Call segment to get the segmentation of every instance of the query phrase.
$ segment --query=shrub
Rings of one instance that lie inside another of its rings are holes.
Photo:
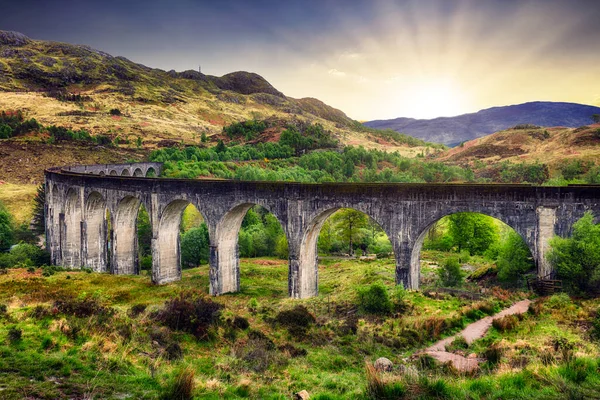
[[[569,295],[565,293],[553,294],[548,300],[547,300],[545,304],[548,308],[553,309],[564,309],[573,304]]]
[[[195,375],[194,370],[190,367],[184,367],[175,372],[174,376],[172,378],[163,389],[163,393],[160,399],[167,400],[193,400],[193,393],[195,385],[194,377]]]
[[[96,315],[109,316],[113,314],[114,310],[104,306],[100,302],[96,297],[90,296],[86,296],[79,298],[75,298],[59,299],[54,302],[54,307],[61,313],[81,318],[88,317]]]
[[[14,258],[17,263],[21,263],[26,265],[39,266],[46,264],[48,264],[50,260],[49,253],[42,250],[38,247],[34,245],[26,243],[21,243],[14,246],[10,251],[10,253]]]
[[[286,343],[286,344],[279,346],[278,349],[280,352],[284,353],[290,357],[293,358],[304,356],[305,356],[309,353],[305,349],[296,347],[290,343]]]
[[[506,332],[511,330],[515,328],[519,321],[518,317],[514,315],[506,315],[506,316],[499,318],[493,320],[492,324],[494,328],[501,332]]]
[[[219,320],[220,312],[223,307],[221,304],[214,302],[209,298],[202,297],[197,293],[188,291],[180,293],[176,298],[167,301],[162,309],[156,314],[155,319],[159,322],[173,330],[182,331],[193,334],[200,340],[207,339],[209,328]]]
[[[363,287],[357,289],[360,310],[369,314],[389,314],[392,309],[392,303],[389,296],[388,291],[386,286],[379,282],[375,282],[369,286]]]
[[[236,316],[232,322],[232,326],[237,329],[244,330],[248,329],[250,325],[247,319],[243,317],[237,316]]]
[[[406,387],[400,382],[387,382],[382,378],[371,364],[367,362],[366,365],[366,375],[367,381],[366,394],[367,398],[375,400],[396,399],[402,398],[406,395],[407,391]]]
[[[121,111],[117,108],[114,108],[109,111],[110,116],[111,115],[116,116],[120,116],[122,115]]]
[[[460,350],[468,349],[469,345],[463,335],[457,335],[453,341],[449,344],[445,346],[447,351]]]
[[[160,351],[166,359],[171,361],[179,359],[183,357],[183,350],[179,344],[173,336],[171,332],[168,328],[160,328],[152,327],[149,333],[149,335],[152,341],[157,343],[161,347]]]
[[[14,237],[14,228],[12,216],[4,206],[2,202],[0,202],[0,251],[7,249],[12,245]]]
[[[130,317],[135,318],[139,316],[141,314],[146,310],[147,306],[146,304],[135,304],[130,308],[129,313],[128,313]]]
[[[145,255],[140,258],[140,269],[144,271],[151,270],[153,261],[151,255]]]
[[[62,267],[58,266],[45,265],[40,266],[42,270],[42,274],[44,277],[48,277],[53,275],[57,272],[60,272],[66,270]]]
[[[275,321],[285,327],[291,335],[300,338],[306,335],[308,328],[316,321],[315,318],[308,310],[305,306],[299,305],[292,309],[282,311],[276,316]]]
[[[496,366],[501,360],[504,352],[503,348],[498,344],[500,343],[494,343],[486,349],[483,353],[483,355],[491,366]]]
[[[520,235],[513,231],[511,231],[506,240],[499,249],[497,261],[498,273],[498,278],[503,281],[516,281],[525,273],[532,269],[534,265],[529,248],[523,240]]]
[[[416,361],[417,366],[419,370],[424,371],[431,370],[437,367],[437,361],[430,355],[425,353],[419,355]]]
[[[259,305],[259,304],[256,298],[251,298],[248,304],[248,308],[250,312],[254,314],[255,313],[258,311]]]
[[[50,308],[43,305],[37,305],[29,312],[29,316],[36,319],[41,319],[51,315],[51,311]]]
[[[572,342],[568,339],[564,337],[554,337],[551,342],[555,352],[560,352],[562,357],[563,362],[570,362],[573,358],[573,351],[575,347],[575,343]]]
[[[590,331],[590,334],[592,338],[596,340],[600,340],[600,309],[598,309],[592,319],[592,327]]]
[[[15,344],[21,341],[22,337],[22,331],[19,327],[14,326],[10,328],[9,328],[7,337],[9,341],[11,344]]]
[[[262,372],[269,368],[272,364],[281,365],[285,364],[285,360],[281,355],[277,353],[276,348],[272,340],[259,331],[251,330],[248,335],[248,340],[237,342],[233,350],[235,357],[242,361],[245,369],[257,372]]]
[[[42,340],[41,345],[41,347],[43,350],[47,350],[53,347],[54,345],[54,343],[51,337],[44,337]]]
[[[465,274],[462,270],[457,258],[452,257],[445,260],[442,264],[437,270],[438,276],[442,285],[452,287],[459,286],[463,283]]]
[[[555,268],[559,279],[563,280],[567,289],[575,293],[579,292],[594,294],[600,292],[600,224],[594,224],[594,217],[591,212],[587,212],[573,226],[573,235],[569,238],[554,237],[551,241],[551,249],[548,255],[548,259]]]
[[[110,136],[101,134],[99,134],[95,136],[94,139],[97,145],[102,146],[108,146],[112,145],[112,140]]]
[[[393,309],[397,312],[404,312],[411,307],[410,299],[409,301],[407,294],[408,293],[402,284],[400,284],[395,286],[392,292],[392,297]]]
[[[595,374],[597,367],[596,363],[594,360],[583,358],[578,358],[570,361],[563,366],[559,367],[559,374],[563,377],[577,384],[581,384],[586,380],[588,376]]]
[[[184,267],[189,268],[193,268],[199,265],[208,263],[209,257],[209,243],[208,228],[206,224],[202,223],[199,227],[190,229],[181,236],[181,262]]]

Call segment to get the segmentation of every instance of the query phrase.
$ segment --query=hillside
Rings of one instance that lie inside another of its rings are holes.
[[[45,126],[53,125],[84,129],[92,134],[107,134],[123,138],[142,137],[146,147],[151,147],[164,140],[196,144],[204,133],[210,139],[213,135],[221,133],[224,126],[244,120],[272,118],[319,123],[329,130],[345,144],[359,144],[369,148],[390,147],[394,150],[407,151],[405,143],[380,139],[373,130],[369,130],[340,111],[314,98],[295,99],[285,96],[262,77],[254,73],[239,71],[219,77],[207,75],[192,70],[180,72],[154,69],[133,62],[123,57],[116,57],[86,46],[31,39],[21,33],[0,31],[0,110],[22,110]],[[408,153],[415,155],[419,150],[409,149]]]
[[[466,166],[476,170],[493,169],[505,162],[530,164],[539,163],[547,165],[551,176],[556,176],[566,166],[574,162],[587,163],[592,167],[600,158],[600,123],[576,128],[570,128],[558,127],[546,128],[530,125],[523,125],[500,131],[493,134],[466,142],[459,146],[435,154],[435,160],[445,163]]]
[[[554,102],[531,102],[523,104],[489,108],[478,112],[451,117],[443,117],[432,119],[399,118],[387,120],[378,120],[366,122],[366,126],[379,129],[390,129],[407,134],[426,141],[441,143],[452,146],[474,139],[520,124],[531,124],[548,127],[560,126],[565,127],[577,127],[590,124],[592,115],[600,113],[600,107],[572,103]]]

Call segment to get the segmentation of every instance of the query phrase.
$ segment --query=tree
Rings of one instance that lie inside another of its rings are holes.
[[[465,212],[449,215],[449,233],[453,239],[453,242],[459,253],[463,250],[468,250],[471,255],[481,255],[489,248],[491,244],[498,240],[498,230],[492,218],[487,216],[474,213],[468,213]]]
[[[548,255],[548,260],[557,272],[558,278],[563,280],[571,292],[583,292],[589,294],[596,294],[600,292],[600,224],[594,224],[594,215],[590,212],[586,212],[583,217],[574,224],[572,237],[568,238],[555,237],[550,241],[551,249]]]
[[[497,260],[498,274],[498,278],[503,281],[515,281],[523,274],[535,267],[528,247],[519,234],[512,230],[508,235],[505,242],[501,246],[499,250]]]
[[[14,232],[13,221],[11,215],[0,201],[0,250],[4,250],[9,248],[13,244]]]
[[[199,227],[191,229],[181,235],[181,261],[182,267],[192,268],[202,264],[208,263],[209,257],[209,238],[207,225],[203,222]]]
[[[138,246],[138,250],[140,255],[140,259],[144,256],[151,255],[152,228],[150,223],[149,216],[145,208],[141,206],[138,212],[137,224]]]
[[[226,151],[227,149],[227,148],[224,143],[220,138],[215,148],[215,151],[218,153],[222,153]]]
[[[43,183],[38,186],[36,194],[34,198],[34,204],[32,224],[32,231],[37,235],[43,235],[45,232],[45,184]]]
[[[463,282],[465,274],[462,270],[459,262],[456,257],[452,257],[445,260],[438,269],[437,273],[443,286],[448,286],[453,287],[460,286]]]
[[[364,232],[361,230],[368,226],[368,217],[364,213],[351,209],[342,209],[335,213],[332,218],[334,224],[337,230],[344,241],[348,243],[348,255],[354,255],[354,243],[358,242],[362,237]]]

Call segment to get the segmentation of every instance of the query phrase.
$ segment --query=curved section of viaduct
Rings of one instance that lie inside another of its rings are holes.
[[[255,205],[263,206],[277,217],[285,230],[289,245],[289,295],[296,298],[314,297],[318,291],[318,271],[317,240],[322,224],[332,213],[341,208],[352,208],[368,215],[381,225],[393,245],[396,263],[396,281],[408,288],[418,289],[420,271],[419,258],[424,237],[430,226],[446,215],[458,212],[477,212],[497,218],[515,229],[527,243],[536,262],[539,276],[546,276],[552,272],[545,258],[549,239],[555,235],[568,236],[573,223],[589,210],[600,216],[600,186],[545,187],[524,185],[432,184],[348,184],[342,183],[310,184],[205,180],[154,179],[147,176],[160,174],[162,165],[158,163],[139,163],[135,164],[82,166],[46,170],[46,218],[47,244],[54,263],[76,268],[87,266],[97,271],[118,274],[138,274],[136,221],[139,208],[142,204],[148,212],[152,228],[152,279],[157,285],[181,279],[179,229],[183,209],[192,203],[203,216],[209,230],[210,244],[210,293],[214,295],[238,291],[240,287],[238,235],[242,220],[249,208]]]

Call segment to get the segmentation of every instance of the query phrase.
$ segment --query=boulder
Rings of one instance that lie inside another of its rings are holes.
[[[294,394],[294,400],[308,400],[310,397],[309,393],[305,390],[303,390],[299,392]]]
[[[391,371],[393,367],[393,363],[388,359],[384,357],[381,357],[376,360],[374,364],[374,368],[378,371],[387,372]]]

